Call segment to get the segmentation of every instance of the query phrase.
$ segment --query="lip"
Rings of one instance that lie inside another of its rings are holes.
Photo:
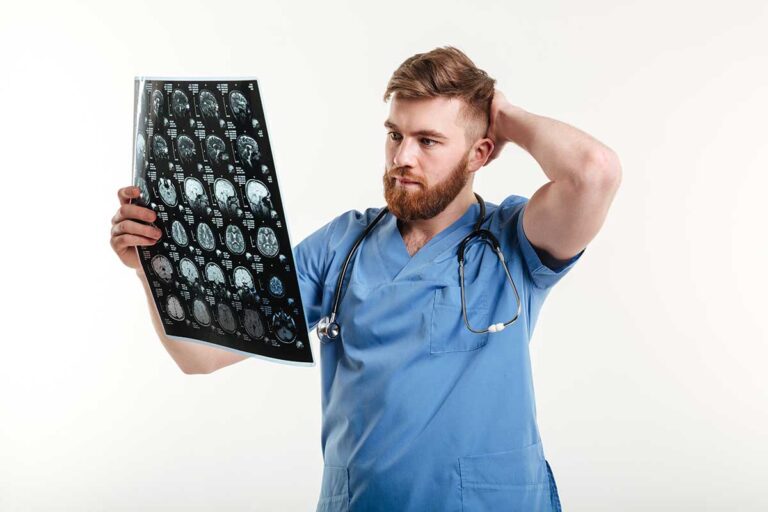
[[[396,181],[401,185],[421,185],[418,182],[405,179],[404,178],[396,177]]]

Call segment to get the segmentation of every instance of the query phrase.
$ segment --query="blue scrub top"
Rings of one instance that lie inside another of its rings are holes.
[[[359,247],[348,269],[337,319],[342,333],[334,341],[320,344],[322,395],[322,446],[324,469],[317,511],[550,511],[561,510],[555,482],[544,454],[538,430],[528,344],[540,309],[551,287],[571,269],[583,251],[556,270],[544,265],[522,230],[523,207],[529,199],[511,194],[500,206],[487,202],[485,227],[497,236],[522,302],[519,319],[499,333],[476,334],[467,330],[462,317],[457,256],[458,243],[471,231],[480,210],[475,202],[462,217],[434,237],[411,257],[408,253],[393,214],[387,213]],[[321,317],[329,314],[341,266],[356,239],[381,209],[372,207],[364,212],[347,211],[315,232],[293,248],[307,323],[313,329]],[[465,278],[468,319],[476,330],[513,318],[517,309],[515,295],[495,254],[487,243],[473,242],[465,251]]]

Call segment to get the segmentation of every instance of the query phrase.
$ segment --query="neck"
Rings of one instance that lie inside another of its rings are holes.
[[[454,199],[444,210],[434,217],[430,219],[422,219],[407,221],[402,221],[398,219],[397,223],[401,234],[406,241],[411,240],[417,241],[416,245],[422,246],[437,234],[452,224],[466,213],[469,207],[477,201],[471,188],[467,187],[460,192]]]

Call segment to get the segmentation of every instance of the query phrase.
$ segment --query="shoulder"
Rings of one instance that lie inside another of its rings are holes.
[[[339,255],[345,255],[368,224],[381,211],[382,207],[377,208],[369,208],[363,211],[355,210],[347,210],[326,223],[302,240],[294,249],[298,268],[303,271],[311,271],[320,276],[324,275],[329,264]]]

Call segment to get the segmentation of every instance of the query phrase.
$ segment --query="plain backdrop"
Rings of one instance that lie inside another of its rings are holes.
[[[384,205],[381,182],[388,107],[381,98],[391,73],[410,55],[444,45],[456,45],[492,76],[511,103],[583,129],[616,151],[623,166],[623,181],[605,224],[577,266],[553,289],[544,305],[531,343],[540,432],[567,511],[762,510],[768,508],[764,485],[768,467],[767,298],[766,193],[768,189],[768,7],[760,0],[711,4],[689,1],[478,2],[96,2],[17,2],[4,6],[0,22],[0,142],[2,149],[2,351],[0,355],[0,511],[74,510],[314,511],[321,479],[319,365],[305,369],[251,359],[209,375],[183,375],[152,331],[145,294],[135,273],[122,265],[109,246],[110,221],[118,206],[116,190],[131,183],[133,75],[258,76],[293,245],[343,211]],[[547,180],[534,158],[512,143],[500,157],[477,174],[476,190],[494,204],[512,193],[528,197]]]

